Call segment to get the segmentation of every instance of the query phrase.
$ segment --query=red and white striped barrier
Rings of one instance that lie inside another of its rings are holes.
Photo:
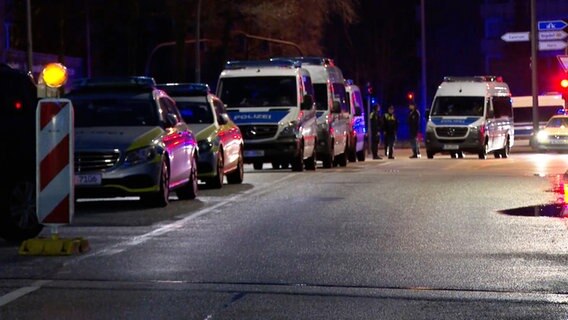
[[[74,136],[73,132],[74,125],[73,110],[71,101],[67,99],[43,99],[39,101],[36,113],[36,184],[37,212],[38,220],[44,224],[58,225],[71,223],[74,211]]]

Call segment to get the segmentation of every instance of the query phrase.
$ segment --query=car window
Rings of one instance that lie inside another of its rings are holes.
[[[147,99],[92,99],[82,98],[80,99],[73,99],[73,103],[75,114],[75,123],[76,127],[113,126],[155,126],[159,125],[159,117],[153,100]]]
[[[561,117],[557,117],[555,118],[551,118],[546,127],[549,128],[568,128],[568,118]]]
[[[483,116],[484,112],[484,97],[472,97],[440,96],[435,99],[431,114],[433,116]]]
[[[186,123],[191,124],[211,124],[214,122],[213,111],[209,103],[205,100],[201,102],[189,101],[178,101],[177,104],[178,109],[180,110],[181,116]]]
[[[231,107],[276,107],[283,106],[288,107],[297,105],[297,88],[296,78],[292,76],[271,76],[267,77],[245,77],[225,78],[220,81],[220,98]]]
[[[339,101],[340,103],[341,108],[342,112],[348,112],[349,110],[349,104],[348,102],[346,90],[344,85],[339,83],[335,83],[332,85],[333,89],[333,100],[335,101]]]
[[[173,101],[167,98],[163,97],[159,99],[162,106],[163,105],[168,114],[172,114],[175,115],[178,121],[179,122],[182,118],[181,114],[179,113],[178,109]]]

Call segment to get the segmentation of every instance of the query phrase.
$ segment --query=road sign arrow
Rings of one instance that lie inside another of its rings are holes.
[[[568,72],[568,55],[558,55],[557,57],[561,66],[564,70],[566,72]]]
[[[568,46],[566,42],[562,41],[540,41],[539,44],[539,50],[542,51],[562,50],[564,49]]]
[[[501,37],[502,40],[506,42],[524,42],[529,41],[530,37],[529,32],[510,32],[503,34]]]
[[[555,30],[561,30],[568,26],[567,22],[563,20],[548,20],[546,21],[539,21],[538,24],[538,30],[543,31],[541,30],[546,30],[550,31]]]
[[[543,41],[552,40],[561,40],[565,39],[568,35],[568,33],[562,30],[558,31],[543,31],[539,32],[539,40]]]

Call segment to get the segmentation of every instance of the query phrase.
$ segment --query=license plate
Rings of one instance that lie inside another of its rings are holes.
[[[459,145],[449,144],[445,144],[444,146],[443,144],[443,149],[446,150],[459,150]]]
[[[100,174],[81,174],[79,175],[75,175],[75,185],[77,185],[82,186],[101,185],[102,181],[102,178]]]
[[[264,155],[264,151],[262,150],[245,150],[244,152],[244,156],[247,157],[263,157]]]

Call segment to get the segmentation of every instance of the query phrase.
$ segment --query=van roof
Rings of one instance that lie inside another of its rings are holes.
[[[294,68],[266,67],[261,67],[259,68],[231,69],[225,70],[222,71],[219,78],[240,77],[257,77],[290,76],[297,76],[310,77],[310,73],[306,69],[302,68]]]
[[[339,83],[344,84],[344,80],[342,72],[338,67],[330,65],[303,65],[303,68],[307,69],[311,75],[312,83],[327,83],[327,81],[334,83]]]
[[[464,80],[443,81],[440,85],[436,93],[436,96],[480,96],[484,97],[495,96],[511,96],[508,85],[504,82],[475,80],[471,77]]]

